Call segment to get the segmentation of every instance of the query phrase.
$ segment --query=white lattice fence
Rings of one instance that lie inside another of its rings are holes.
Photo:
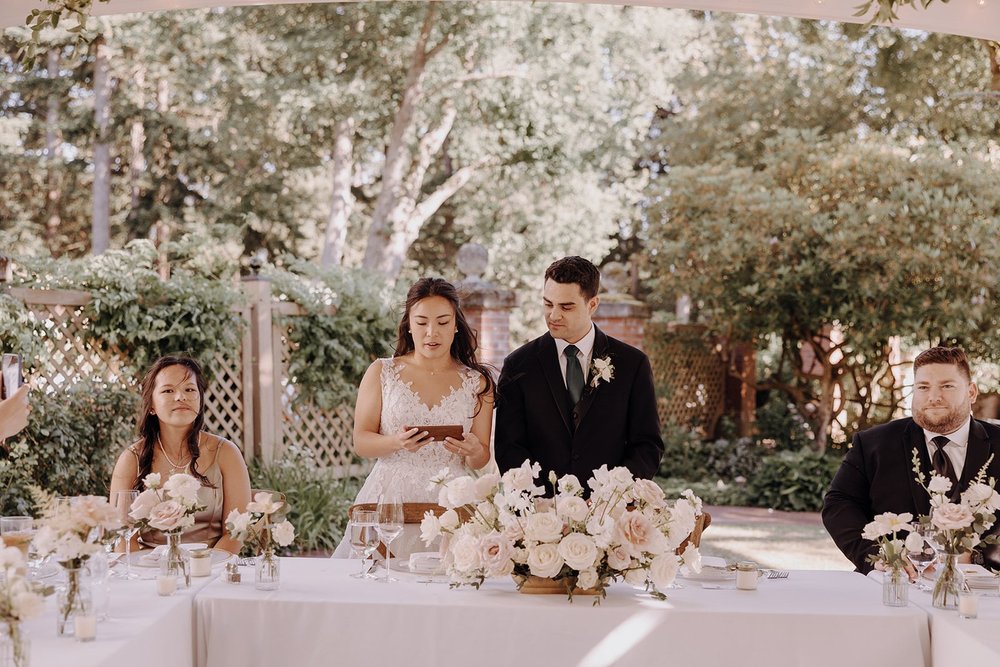
[[[245,433],[245,411],[243,365],[240,357],[229,354],[216,354],[211,361],[212,379],[207,390],[205,400],[205,428],[210,432],[223,436],[243,448],[248,439]]]

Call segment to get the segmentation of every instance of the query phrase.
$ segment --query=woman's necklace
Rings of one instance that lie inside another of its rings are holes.
[[[190,457],[187,462],[182,465],[177,464],[172,461],[166,452],[159,437],[158,436],[157,441],[163,455],[170,467],[170,473],[179,472],[183,472],[187,471],[191,461]]]

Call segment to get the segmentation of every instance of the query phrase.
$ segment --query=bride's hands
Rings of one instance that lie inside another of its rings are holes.
[[[483,450],[483,444],[475,434],[471,432],[464,432],[462,441],[450,437],[446,437],[443,444],[447,450],[463,458],[474,457],[480,454]]]
[[[396,450],[404,449],[409,452],[414,452],[431,442],[427,437],[427,432],[417,428],[412,428],[402,431],[394,436],[396,446]]]

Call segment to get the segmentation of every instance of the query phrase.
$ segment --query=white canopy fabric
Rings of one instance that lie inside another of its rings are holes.
[[[900,19],[895,26],[945,33],[1000,40],[1000,0],[952,0],[947,4],[937,0],[927,9],[902,8],[898,11]],[[862,22],[852,16],[861,0],[640,0],[633,2],[620,0],[603,4],[626,4],[798,17],[812,19],[829,19],[847,22]],[[271,4],[293,4],[318,0],[273,0],[269,3],[256,0],[111,0],[107,4],[94,0],[94,15],[107,15],[164,10],[224,6]],[[25,18],[32,9],[46,6],[44,0],[0,0],[0,28],[24,24]],[[567,0],[571,2],[589,2],[592,0]]]

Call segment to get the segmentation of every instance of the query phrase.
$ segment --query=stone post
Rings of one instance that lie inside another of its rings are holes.
[[[459,249],[457,260],[458,269],[465,277],[457,286],[462,296],[462,308],[469,325],[477,335],[478,345],[477,357],[480,361],[495,366],[499,371],[510,349],[509,319],[511,310],[516,304],[516,297],[513,291],[499,287],[482,279],[482,275],[488,265],[488,252],[483,246],[470,242]]]
[[[651,316],[649,307],[644,303],[621,291],[627,283],[627,271],[623,264],[613,262],[602,268],[601,275],[602,288],[606,291],[600,295],[601,301],[593,317],[594,323],[606,334],[635,347],[643,349],[646,324]]]

